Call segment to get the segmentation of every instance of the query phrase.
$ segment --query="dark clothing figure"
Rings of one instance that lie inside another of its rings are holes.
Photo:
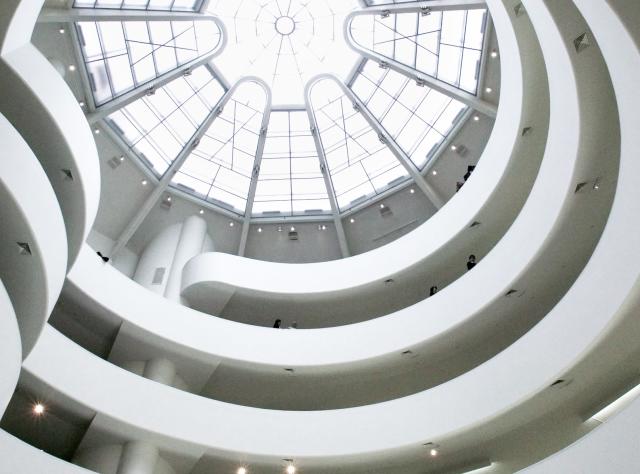
[[[281,323],[282,323],[280,319],[277,319],[274,323],[273,328],[279,328],[281,327]]]
[[[467,173],[463,176],[465,182],[468,180],[475,168],[474,164],[467,167]]]
[[[430,289],[429,297],[430,296],[432,296],[436,294],[438,290],[438,287],[436,286],[432,286]]]
[[[471,254],[473,255],[469,255],[467,263],[467,269],[470,270],[476,266],[476,259],[475,255]]]

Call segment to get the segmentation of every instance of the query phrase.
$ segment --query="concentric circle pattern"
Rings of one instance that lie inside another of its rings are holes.
[[[640,187],[640,134],[640,4],[623,0],[437,0],[421,2],[374,0],[172,0],[8,0],[0,4],[0,105],[0,135],[7,152],[0,169],[0,472],[15,474],[257,474],[632,473],[640,471],[637,443],[640,409],[637,360],[640,355]]]

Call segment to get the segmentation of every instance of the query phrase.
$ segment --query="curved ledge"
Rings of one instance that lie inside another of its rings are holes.
[[[503,347],[537,321],[557,300],[581,267],[593,245],[593,240],[578,250],[571,240],[557,236],[562,230],[576,229],[575,220],[589,215],[585,207],[601,213],[594,224],[593,239],[597,238],[610,201],[603,195],[599,204],[587,200],[577,208],[572,195],[576,162],[581,168],[594,159],[593,153],[583,153],[586,163],[578,160],[580,114],[577,107],[577,93],[566,93],[574,98],[571,121],[576,126],[564,133],[572,137],[563,144],[562,155],[569,157],[559,166],[553,159],[547,160],[531,199],[503,240],[476,269],[434,297],[390,315],[356,325],[330,329],[290,332],[235,325],[215,318],[205,319],[193,311],[168,303],[155,295],[145,292],[109,267],[100,268],[98,260],[88,253],[71,272],[69,294],[74,299],[90,298],[112,318],[118,319],[126,315],[122,331],[135,339],[155,339],[154,345],[183,356],[190,353],[196,360],[227,361],[239,366],[304,368],[324,375],[337,372],[364,373],[386,364],[400,366],[404,363],[398,355],[409,348],[427,360],[443,352],[454,338],[469,351],[492,335],[494,325],[501,327],[503,339],[499,346]],[[566,260],[570,268],[558,278],[567,280],[549,295],[542,296],[540,275],[545,273],[550,263],[539,256],[562,254],[567,245],[573,247],[575,260]],[[521,318],[511,326],[505,323],[507,316],[527,309],[535,295],[539,313],[530,310],[529,318]],[[513,287],[530,291],[527,298],[513,299],[506,303],[503,297]],[[447,318],[427,318],[424,314],[447,314]],[[607,110],[600,100],[590,104],[600,110]],[[294,267],[306,272],[306,266],[278,265],[283,268]],[[176,317],[183,323],[175,329],[171,323]],[[141,301],[140,305],[132,309],[130,301]],[[465,368],[479,362],[466,362]],[[532,273],[527,280],[524,269]],[[548,213],[550,219],[539,219]],[[530,243],[528,249],[522,242]]]
[[[0,372],[0,418],[5,410],[15,389],[20,372],[22,361],[22,349],[20,339],[20,334],[14,310],[8,295],[1,281],[0,282],[0,334],[2,338],[0,345],[0,359],[2,362],[2,368]]]
[[[31,474],[36,473],[59,474],[97,474],[93,472],[60,459],[45,453],[41,450],[31,446],[0,429],[0,449],[3,453],[2,460],[2,467],[5,472],[16,474]]]
[[[98,157],[92,133],[82,112],[69,88],[54,68],[29,41],[39,12],[35,5],[42,5],[42,1],[24,2],[10,0],[8,4],[14,4],[15,12],[9,28],[19,30],[25,43],[17,47],[19,39],[13,37],[12,50],[4,51],[0,59],[0,84],[3,90],[12,92],[0,95],[0,110],[20,133],[40,161],[54,189],[64,217],[68,238],[68,264],[70,268],[90,230],[97,211],[100,193],[100,181]]]
[[[547,316],[527,334],[488,362],[449,382],[422,393],[385,403],[352,409],[310,413],[277,412],[240,407],[204,399],[136,377],[91,356],[48,328],[37,349],[25,364],[28,373],[54,386],[79,402],[99,409],[105,424],[122,436],[153,439],[159,444],[189,448],[205,448],[230,457],[252,445],[255,456],[288,457],[325,457],[359,454],[367,456],[405,446],[421,446],[426,440],[444,443],[458,433],[486,427],[507,412],[535,405],[534,397],[545,391],[553,380],[572,375],[572,370],[587,359],[598,359],[600,363],[587,366],[569,390],[582,390],[595,375],[609,370],[621,356],[605,347],[628,337],[637,340],[640,330],[636,315],[640,299],[640,250],[637,220],[628,218],[640,213],[640,190],[635,182],[640,170],[640,162],[634,158],[639,139],[627,114],[638,107],[640,99],[632,87],[640,77],[640,51],[623,37],[617,53],[626,64],[623,69],[610,68],[619,104],[629,102],[621,109],[622,123],[622,163],[615,200],[606,228],[589,262],[569,291]],[[540,38],[549,68],[557,74],[551,75],[552,113],[557,119],[571,118],[577,105],[572,94],[565,95],[567,85],[571,83],[564,74],[569,57],[568,46],[553,20],[559,19],[546,8],[569,9],[569,4],[547,5],[524,1],[531,6],[529,13]],[[567,122],[561,120],[551,128],[548,152],[554,156],[565,148],[564,127]],[[116,392],[103,390],[105,384],[127,388]],[[507,423],[503,423],[493,434],[505,431]],[[546,407],[561,400],[551,401],[547,395]],[[150,409],[164,417],[150,416]],[[529,417],[536,417],[536,410],[530,410]],[[497,0],[489,0],[489,5],[497,6]],[[87,374],[81,382],[77,373]],[[548,344],[559,339],[562,344]]]
[[[3,156],[0,163],[0,220],[2,227],[0,234],[0,278],[6,287],[16,313],[22,341],[23,358],[27,356],[37,340],[59,296],[65,278],[67,262],[67,238],[61,213],[55,194],[39,162],[19,134],[4,117],[0,114],[0,134],[2,138]]]

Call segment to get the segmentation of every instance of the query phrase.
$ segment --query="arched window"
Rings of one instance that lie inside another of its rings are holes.
[[[211,54],[222,45],[222,33],[216,22],[210,19],[194,21],[98,21],[76,22],[76,29],[80,42],[84,62],[95,104],[102,105],[167,73],[198,58]]]
[[[354,106],[336,81],[332,79],[323,79],[313,84],[310,90],[310,101],[317,128],[326,159],[329,173],[340,211],[345,211],[388,189],[408,180],[408,173],[369,124]]]
[[[201,66],[193,71],[190,76],[182,76],[159,89],[154,94],[145,96],[118,110],[108,117],[107,121],[125,142],[156,175],[161,176],[175,159],[225,93],[223,87],[206,66]]]
[[[267,104],[267,92],[261,84],[250,80],[239,82],[229,99],[223,106],[223,110],[213,122],[172,180],[172,185],[182,190],[206,200],[240,215],[244,215],[261,131],[263,118]]]

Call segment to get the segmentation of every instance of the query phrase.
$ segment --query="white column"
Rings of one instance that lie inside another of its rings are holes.
[[[162,358],[154,358],[147,361],[144,368],[143,377],[148,379],[165,385],[172,386],[174,382],[176,372],[175,365],[169,360]]]
[[[117,474],[153,474],[159,456],[157,448],[147,443],[138,441],[127,442],[123,447],[117,472]]]
[[[180,302],[180,297],[182,278],[182,271],[186,263],[192,258],[202,252],[207,233],[207,225],[205,220],[197,216],[191,216],[184,221],[172,263],[169,272],[167,283],[165,290],[165,297],[174,301]]]

